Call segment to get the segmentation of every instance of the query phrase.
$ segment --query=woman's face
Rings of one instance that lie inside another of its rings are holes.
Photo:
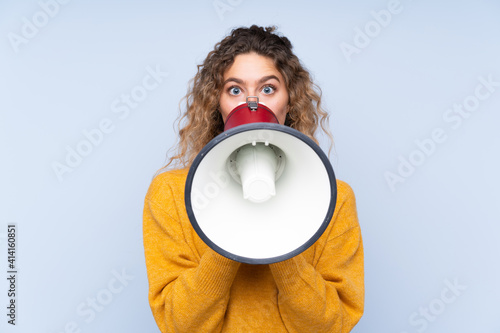
[[[280,124],[284,124],[288,108],[288,104],[289,98],[284,79],[270,58],[253,53],[241,54],[236,56],[232,65],[226,71],[223,76],[224,82],[219,102],[221,115],[225,123],[228,114],[241,102],[246,102],[246,96],[257,96],[260,103],[264,104],[274,112]]]

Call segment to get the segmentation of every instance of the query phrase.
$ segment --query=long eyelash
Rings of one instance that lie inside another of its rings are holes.
[[[234,85],[232,86],[231,86],[227,88],[227,92],[230,93],[231,91],[231,89],[236,88],[237,88],[241,91],[243,90],[238,86]]]
[[[276,86],[272,84],[268,84],[264,85],[261,89],[262,90],[267,87],[269,87],[273,89],[273,92],[276,92],[277,90]]]

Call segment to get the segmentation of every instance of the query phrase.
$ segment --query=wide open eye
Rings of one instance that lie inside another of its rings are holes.
[[[229,94],[232,95],[236,96],[240,94],[241,93],[241,89],[239,87],[233,86],[228,89]]]
[[[271,85],[268,85],[262,88],[262,92],[267,95],[271,94],[275,92],[275,87]]]

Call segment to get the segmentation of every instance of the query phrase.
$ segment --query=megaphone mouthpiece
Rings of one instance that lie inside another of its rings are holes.
[[[241,125],[260,122],[265,123],[271,123],[280,124],[276,116],[273,111],[263,104],[258,102],[258,97],[254,96],[247,96],[247,103],[241,103],[230,112],[227,117],[224,126],[224,132],[230,129]],[[257,100],[250,100],[254,98]]]

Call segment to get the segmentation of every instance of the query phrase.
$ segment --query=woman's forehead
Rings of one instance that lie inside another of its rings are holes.
[[[279,82],[282,77],[280,73],[274,64],[274,62],[271,58],[256,54],[257,53],[249,53],[247,54],[241,54],[236,56],[233,63],[224,73],[224,79],[225,81],[230,78],[238,79],[244,81],[258,81],[265,77],[277,77]]]

